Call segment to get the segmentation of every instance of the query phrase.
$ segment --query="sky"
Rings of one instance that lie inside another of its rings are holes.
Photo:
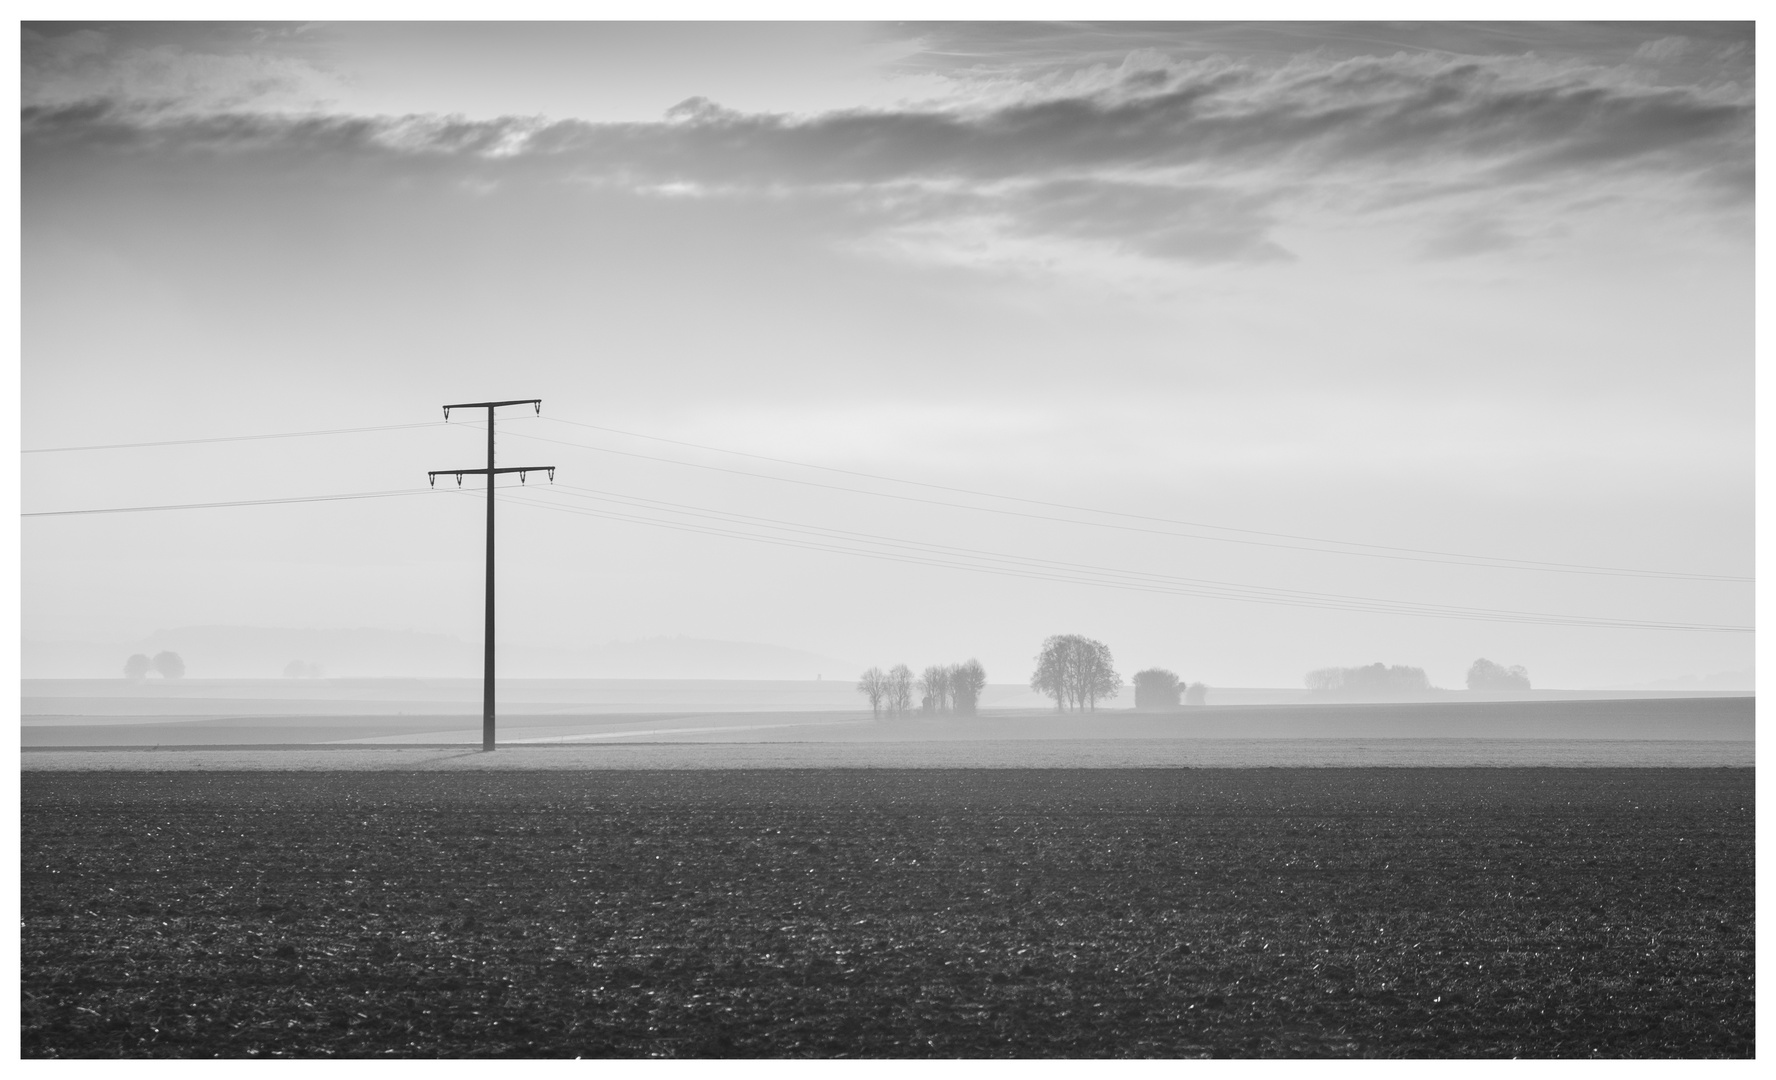
[[[1047,635],[1078,632],[1109,644],[1124,675],[1156,665],[1212,686],[1298,686],[1309,669],[1380,662],[1424,667],[1435,685],[1458,687],[1474,658],[1525,666],[1538,687],[1616,687],[1753,666],[1753,38],[1749,24],[193,24],[26,23],[21,50],[22,504],[26,513],[412,491],[390,497],[22,519],[21,634],[35,641],[127,641],[178,625],[410,629],[480,640],[484,505],[476,478],[427,489],[427,470],[484,465],[485,432],[444,403],[541,397],[542,412],[501,411],[499,465],[557,465],[554,487],[534,474],[499,500],[500,642],[566,649],[671,635],[786,645],[868,666],[982,660],[993,682],[1022,682]],[[345,429],[384,430],[100,450],[55,449]]]

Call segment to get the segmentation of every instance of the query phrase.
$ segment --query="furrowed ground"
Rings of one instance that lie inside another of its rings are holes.
[[[25,772],[22,777],[22,1053],[31,1056],[1258,1056],[1262,1055],[1747,1056],[1753,1052],[1753,770],[1747,769],[1153,769],[1147,770],[804,770],[541,773]]]

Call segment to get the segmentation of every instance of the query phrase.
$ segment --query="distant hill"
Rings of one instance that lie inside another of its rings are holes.
[[[189,678],[280,678],[291,660],[317,666],[326,677],[477,677],[482,670],[481,644],[439,634],[378,629],[305,629],[223,626],[202,626],[161,630],[134,642],[23,642],[22,676],[26,678],[120,678],[124,662],[133,653],[176,652],[185,660]],[[498,660],[502,678],[775,679],[850,678],[858,665],[812,652],[767,644],[663,636],[577,650],[500,645]]]

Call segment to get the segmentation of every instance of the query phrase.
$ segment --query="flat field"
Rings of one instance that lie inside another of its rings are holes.
[[[1184,745],[1216,740],[1435,739],[1529,743],[1555,741],[1671,743],[1672,757],[1623,764],[1700,764],[1679,742],[1699,753],[1737,756],[1731,764],[1751,764],[1756,704],[1753,696],[1532,701],[1456,700],[1372,704],[1332,703],[1202,706],[1161,713],[1110,707],[1090,714],[1059,714],[1053,709],[988,708],[978,716],[876,718],[850,701],[851,708],[786,707],[769,699],[795,696],[765,683],[713,707],[677,708],[544,700],[556,687],[531,687],[499,712],[499,739],[502,747],[664,744],[820,744],[860,746],[1054,742],[1106,745],[1136,741]],[[24,696],[20,744],[27,749],[292,746],[481,746],[480,698],[451,715],[439,701],[249,697],[243,685],[157,685],[152,696],[122,679],[72,686],[82,694]],[[696,689],[708,698],[728,691],[725,685]],[[681,686],[657,692],[694,696]],[[1531,757],[1522,764],[1566,764]],[[367,692],[350,685],[320,689]],[[1149,763],[1188,765],[1193,761],[1155,761]],[[976,765],[964,756],[952,764]]]
[[[25,1057],[150,1056],[1749,1056],[1754,1051],[1753,770],[1749,769],[1272,769],[229,772],[26,771],[22,777],[22,1050]]]

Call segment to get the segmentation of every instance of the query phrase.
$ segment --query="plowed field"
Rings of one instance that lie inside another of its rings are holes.
[[[925,769],[483,773],[27,772],[22,776],[22,1049],[26,1057],[66,1056],[1749,1056],[1753,1050],[1753,771],[1749,769],[1346,769],[936,770]]]

